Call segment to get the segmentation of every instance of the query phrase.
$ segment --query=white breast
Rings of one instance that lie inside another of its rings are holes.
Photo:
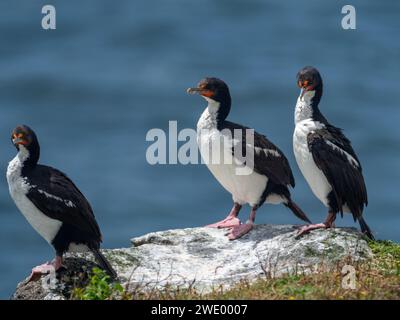
[[[327,196],[332,189],[325,176],[321,170],[316,166],[311,153],[308,147],[307,138],[308,134],[313,131],[322,128],[323,124],[310,119],[306,119],[296,123],[296,125],[293,137],[293,147],[296,160],[299,167],[302,173],[316,197],[326,206],[328,206]]]
[[[237,163],[232,154],[232,146],[234,142],[231,136],[226,134],[216,129],[216,120],[207,108],[203,113],[197,125],[197,141],[202,158],[213,175],[226,190],[231,193],[234,201],[241,204],[248,203],[253,206],[259,203],[262,194],[265,189],[268,179],[264,176],[259,174],[252,170],[250,174],[246,175],[239,175],[237,170],[241,167],[240,163]]]
[[[36,206],[30,201],[26,195],[31,188],[35,188],[37,186],[30,185],[27,181],[27,179],[21,176],[22,164],[20,157],[24,155],[19,154],[10,162],[7,171],[7,179],[9,187],[9,192],[17,207],[32,226],[50,245],[52,241],[61,227],[62,222],[48,217],[38,210]]]

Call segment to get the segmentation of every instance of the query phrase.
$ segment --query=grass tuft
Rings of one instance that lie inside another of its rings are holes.
[[[89,283],[85,288],[75,288],[72,292],[72,300],[109,300],[118,298],[124,296],[124,290],[122,286],[118,283],[112,283],[110,278],[104,270],[97,268],[93,268]]]
[[[353,262],[350,258],[338,264],[334,267],[327,268],[321,267],[317,273],[309,274],[297,272],[273,279],[270,272],[260,279],[251,282],[243,280],[239,282],[232,288],[225,290],[221,287],[216,287],[210,293],[202,294],[195,290],[195,282],[184,287],[164,286],[161,290],[157,285],[150,289],[144,285],[129,289],[128,287],[124,289],[120,284],[112,284],[108,276],[98,269],[94,269],[89,285],[85,288],[75,289],[72,298],[86,300],[113,299],[151,299],[162,300],[225,299],[301,300],[308,299],[327,299],[331,300],[356,299],[364,300],[369,299],[400,299],[400,245],[390,241],[369,241],[369,245],[374,254],[374,259],[363,262]],[[346,279],[349,275],[348,270],[349,266],[354,272],[354,287],[347,285]]]

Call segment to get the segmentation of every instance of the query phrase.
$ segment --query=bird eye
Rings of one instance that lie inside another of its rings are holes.
[[[15,138],[21,139],[25,138],[25,134],[23,133],[13,133],[12,135],[12,139],[17,139]]]

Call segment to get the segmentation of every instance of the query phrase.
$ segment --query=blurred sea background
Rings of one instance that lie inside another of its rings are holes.
[[[357,11],[357,30],[341,29],[341,9],[347,1],[316,1],[209,0],[195,1],[177,0],[115,1],[107,0],[66,1],[9,0],[0,2],[0,169],[0,298],[9,298],[18,282],[28,275],[32,267],[53,258],[53,251],[25,220],[10,198],[5,174],[8,163],[17,153],[10,141],[11,130],[19,123],[29,124],[36,132],[42,145],[41,162],[67,172],[91,202],[104,236],[104,248],[130,246],[129,238],[153,231],[206,225],[224,217],[231,207],[231,197],[216,181],[204,165],[149,165],[146,161],[146,133],[153,128],[168,130],[168,121],[178,121],[178,129],[194,128],[206,104],[201,98],[186,95],[185,89],[196,84],[204,76],[219,76],[230,85],[233,103],[229,120],[249,126],[266,135],[286,153],[296,178],[296,186],[292,196],[316,223],[325,218],[326,210],[311,192],[297,166],[292,152],[293,112],[299,91],[295,81],[296,72],[305,65],[315,65],[323,75],[325,87],[320,108],[331,122],[345,130],[361,160],[369,194],[369,205],[365,211],[366,219],[378,238],[399,241],[400,208],[399,193],[400,168],[399,81],[400,72],[399,1],[351,1]],[[300,223],[285,207],[269,205],[258,210],[257,223],[289,224]],[[51,3],[57,9],[57,30],[46,31],[41,28],[41,6]],[[336,221],[339,226],[357,226],[348,215]],[[247,207],[240,215],[246,220],[249,211]]]

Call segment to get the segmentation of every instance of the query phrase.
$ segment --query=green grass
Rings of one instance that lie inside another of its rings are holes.
[[[370,241],[369,245],[373,252],[375,257],[375,261],[378,265],[376,266],[381,269],[382,272],[390,274],[394,274],[400,277],[400,245],[395,243],[391,241]]]
[[[289,300],[308,299],[400,299],[400,245],[390,241],[370,241],[369,245],[374,253],[374,258],[363,263],[346,263],[353,265],[356,271],[356,289],[350,289],[342,288],[342,268],[345,263],[339,264],[334,268],[329,270],[322,270],[318,273],[309,275],[303,274],[288,275],[277,278],[266,276],[251,283],[244,281],[239,282],[236,286],[228,290],[224,290],[220,287],[215,288],[212,292],[205,294],[199,294],[191,285],[187,288],[176,288],[168,285],[163,289],[143,290],[137,289],[133,292],[128,292],[118,284],[112,284],[107,276],[100,270],[96,269],[87,288],[75,289],[72,298],[85,300],[102,299],[159,299],[163,300],[186,299],[266,299],[270,300],[281,299]]]
[[[112,283],[109,276],[102,270],[98,268],[93,268],[91,277],[88,285],[84,288],[75,288],[72,292],[72,299],[77,300],[105,300],[123,297],[124,293],[123,287],[118,283]]]

